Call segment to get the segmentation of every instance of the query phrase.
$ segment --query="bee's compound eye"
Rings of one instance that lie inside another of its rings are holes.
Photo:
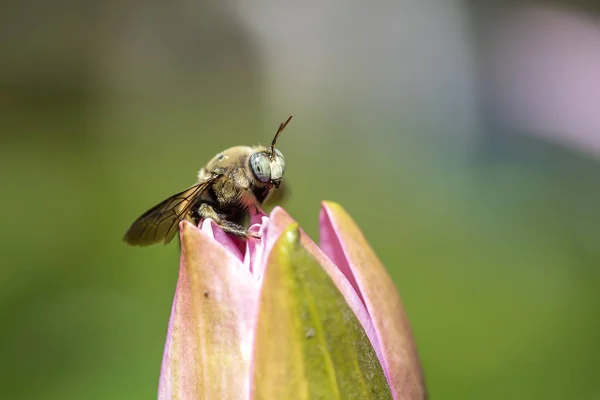
[[[271,171],[269,158],[263,153],[254,153],[250,158],[250,165],[254,174],[258,180],[265,183],[270,181],[271,177]]]
[[[275,149],[275,158],[271,162],[271,180],[281,179],[282,176],[285,170],[285,159],[282,153],[277,149]]]

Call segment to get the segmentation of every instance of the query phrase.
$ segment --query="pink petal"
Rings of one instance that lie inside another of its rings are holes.
[[[378,342],[382,348],[378,353],[395,399],[424,399],[426,395],[420,363],[401,300],[394,283],[355,223],[342,207],[335,203],[324,202],[321,209],[320,223],[321,248],[341,270],[361,295],[373,325]]]
[[[261,239],[253,238],[251,237],[246,240],[246,250],[244,258],[244,265],[254,276],[256,280],[260,280],[262,273],[262,261],[264,254],[264,244],[266,228],[269,222],[269,218],[263,214],[251,216],[251,223],[254,222],[249,229],[250,232],[262,233]]]
[[[220,228],[211,225],[210,220],[201,230],[185,221],[180,224],[181,240],[181,266],[168,331],[159,385],[159,399],[199,399],[248,398],[249,388],[248,380],[254,327],[258,302],[258,284],[227,242],[218,232]],[[227,247],[219,244],[214,237],[218,237]]]
[[[260,268],[255,267],[261,265],[263,254],[263,249],[262,240],[250,237],[246,239],[225,233],[216,223],[209,218],[201,220],[200,225],[201,229],[212,237],[228,251],[242,261],[245,269],[253,273],[257,277],[261,272]],[[249,232],[256,233],[260,233],[266,229],[269,219],[261,209],[250,215],[250,223]]]
[[[220,244],[230,253],[235,256],[241,261],[243,261],[244,257],[239,243],[234,241],[235,238],[228,234],[223,231],[212,219],[208,218],[203,220],[200,224],[200,229],[214,239]],[[246,245],[242,243],[244,246]]]

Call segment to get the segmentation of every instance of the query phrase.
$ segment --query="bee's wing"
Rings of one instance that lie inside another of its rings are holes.
[[[123,240],[130,245],[145,246],[154,244],[163,241],[166,245],[174,238],[178,230],[179,222],[185,218],[200,196],[213,181],[215,177],[197,184],[181,192],[170,197],[152,208],[139,217],[131,226],[126,233]]]

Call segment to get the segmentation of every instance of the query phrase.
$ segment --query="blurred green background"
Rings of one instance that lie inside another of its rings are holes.
[[[538,26],[537,11],[584,21],[591,30],[599,29],[600,2],[512,1],[376,1],[367,3],[309,2],[88,2],[31,0],[4,4],[0,22],[0,177],[2,182],[0,284],[1,399],[155,399],[165,335],[178,271],[178,245],[131,248],[120,242],[124,231],[142,211],[193,183],[198,169],[219,150],[238,144],[268,143],[278,124],[291,114],[295,117],[278,143],[286,156],[291,196],[282,205],[317,240],[320,200],[338,201],[352,214],[396,281],[411,321],[432,399],[600,399],[600,232],[600,168],[599,159],[600,124],[588,124],[587,136],[558,127],[549,138],[536,121],[573,115],[579,108],[598,107],[598,86],[587,85],[573,109],[516,118],[504,106],[519,96],[502,92],[514,75],[503,73],[505,41],[493,32],[518,20],[521,27]],[[555,75],[549,70],[547,84],[570,78],[594,80],[600,72]],[[536,40],[527,53],[536,60]],[[532,35],[524,28],[515,35]],[[552,46],[561,36],[547,39]]]

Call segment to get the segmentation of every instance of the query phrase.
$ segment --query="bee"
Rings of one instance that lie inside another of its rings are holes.
[[[197,225],[204,218],[210,218],[226,232],[241,237],[259,237],[258,233],[249,232],[242,224],[251,211],[258,212],[262,204],[274,188],[279,188],[285,169],[285,159],[282,153],[275,147],[278,137],[293,117],[291,115],[285,122],[280,124],[269,148],[262,146],[238,146],[230,148],[218,154],[199,171],[197,183],[187,189],[168,198],[141,215],[130,227],[123,237],[127,244],[137,246],[146,246],[162,242],[167,245],[177,235],[179,223],[185,219]]]

